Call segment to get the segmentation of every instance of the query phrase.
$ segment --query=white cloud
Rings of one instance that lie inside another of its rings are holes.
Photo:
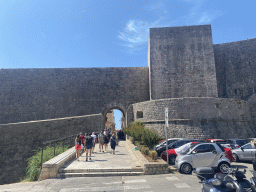
[[[169,24],[168,25],[164,23],[163,18],[160,18],[160,19],[154,22],[149,22],[138,20],[129,20],[126,25],[125,30],[124,28],[122,32],[119,32],[119,34],[118,38],[125,42],[124,46],[132,48],[136,48],[136,47],[145,43],[148,42],[149,28],[160,27],[168,26]]]
[[[187,16],[187,23],[191,25],[194,24],[209,24],[215,19],[220,16],[224,14],[225,13],[219,10],[207,9],[205,9],[205,8],[207,4],[207,0],[182,0],[180,1],[184,1],[187,3],[192,4],[192,7],[191,7]]]
[[[220,16],[224,14],[224,12],[219,10],[213,9],[212,8],[207,0],[178,0],[183,3],[170,3],[166,1],[162,0],[155,4],[151,4],[146,7],[146,10],[151,12],[154,16],[156,15],[159,19],[153,22],[144,21],[139,19],[136,20],[132,19],[127,22],[125,28],[119,33],[118,38],[123,41],[123,45],[129,48],[131,48],[130,51],[136,51],[148,42],[149,28],[162,27],[180,26],[187,25],[193,25],[212,24],[213,20]],[[175,18],[175,20],[172,19]]]

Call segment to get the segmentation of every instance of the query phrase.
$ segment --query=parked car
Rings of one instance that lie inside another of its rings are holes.
[[[187,143],[177,148],[171,149],[168,150],[168,152],[169,164],[175,165],[173,164],[175,164],[175,160],[177,156],[186,150],[190,147],[191,147],[192,144],[199,143],[197,142],[191,142]],[[165,150],[163,153],[162,151],[161,158],[166,161],[167,161],[167,153]]]
[[[207,139],[204,141],[208,142],[212,142],[221,144],[223,147],[232,149],[231,145],[227,143],[224,139]]]
[[[153,147],[153,150],[157,151],[158,155],[159,157],[163,151],[166,150],[166,144],[167,142],[165,141],[163,141],[163,142]],[[168,146],[173,143],[182,139],[183,138],[170,138],[172,139],[168,139],[168,144]]]
[[[249,138],[247,139],[248,143],[254,140],[256,140],[256,138]]]
[[[233,156],[236,162],[241,161],[253,161],[255,157],[256,149],[252,147],[251,143],[248,143],[244,145],[239,148],[235,149],[232,150]]]
[[[239,148],[244,145],[248,143],[249,142],[245,139],[227,139],[226,141],[229,145],[230,143],[231,148],[234,149]]]
[[[155,150],[160,147],[165,146],[166,146],[166,140],[161,140],[163,141],[153,147],[153,150]],[[181,139],[182,138],[172,138],[168,139],[168,145],[172,143]]]
[[[187,143],[192,142],[198,142],[201,140],[195,139],[181,139],[168,145],[168,149],[172,149],[177,148]],[[166,150],[166,145],[164,146],[156,149],[156,150],[158,154],[158,156],[161,156],[161,153]]]
[[[175,167],[182,173],[189,174],[191,173],[193,169],[200,167],[211,167],[223,173],[226,173],[229,167],[231,162],[230,161],[226,154],[226,152],[223,147],[219,144],[215,143],[211,142],[213,143],[200,143],[194,144],[184,152],[177,156],[175,162]]]

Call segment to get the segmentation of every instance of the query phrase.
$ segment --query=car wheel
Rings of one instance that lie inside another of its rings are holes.
[[[230,164],[226,162],[223,162],[219,164],[218,167],[218,171],[220,171],[222,173],[227,173],[229,168],[230,168]]]
[[[180,172],[186,174],[190,174],[192,171],[192,166],[190,164],[186,163],[182,164],[180,168]]]
[[[232,154],[234,158],[234,162],[239,162],[239,158],[237,154],[234,153]]]
[[[169,164],[174,165],[175,164],[176,156],[174,155],[170,155],[169,158]]]

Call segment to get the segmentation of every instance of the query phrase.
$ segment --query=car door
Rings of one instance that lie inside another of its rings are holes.
[[[216,153],[217,153],[214,146],[211,144],[199,144],[201,145],[197,145],[193,150],[191,154],[193,167],[195,168],[199,167],[210,166],[213,162],[216,157]],[[214,151],[216,152],[213,152]]]
[[[242,152],[243,151],[241,154],[242,158],[240,159],[243,160],[249,161],[253,159],[251,158],[253,158],[256,151],[256,149],[252,147],[250,143],[247,144],[242,147],[243,148]]]

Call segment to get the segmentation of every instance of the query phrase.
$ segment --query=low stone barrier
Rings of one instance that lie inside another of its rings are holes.
[[[126,141],[130,151],[132,151],[133,154],[137,159],[144,169],[144,174],[147,175],[161,174],[165,174],[169,173],[169,168],[168,163],[161,159],[157,159],[157,162],[149,162],[139,150],[133,150],[135,146],[128,138]]]
[[[56,178],[57,176],[58,171],[60,167],[61,167],[68,162],[75,158],[75,148],[73,147],[71,148],[59,155],[55,157],[44,163],[43,162],[41,173],[39,179],[38,179],[39,181],[50,178]]]

